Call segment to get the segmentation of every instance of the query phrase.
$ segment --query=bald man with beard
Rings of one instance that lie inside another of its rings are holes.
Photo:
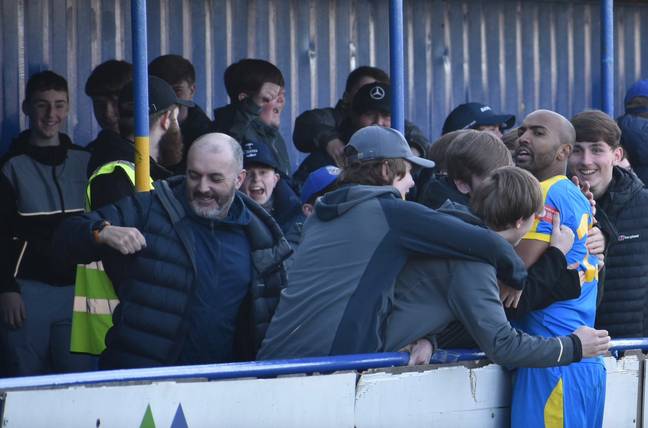
[[[198,138],[189,150],[186,175],[157,182],[153,192],[141,192],[87,214],[76,216],[59,228],[54,239],[58,256],[69,262],[86,264],[101,259],[120,301],[113,314],[113,324],[105,338],[106,348],[100,356],[100,368],[107,369],[215,363],[253,359],[263,339],[286,279],[283,262],[292,252],[279,227],[263,208],[238,190],[246,175],[241,147],[234,139],[224,134],[212,133]]]
[[[530,334],[548,337],[566,335],[582,324],[593,328],[596,310],[598,274],[598,259],[589,253],[586,244],[588,233],[593,223],[592,208],[580,190],[565,176],[568,159],[575,142],[575,130],[568,120],[555,112],[538,109],[527,116],[519,129],[519,146],[515,149],[513,157],[516,165],[532,173],[541,183],[544,200],[544,214],[536,219],[531,229],[516,249],[527,267],[533,265],[548,248],[554,219],[558,215],[561,225],[567,226],[574,232],[575,241],[566,256],[568,264],[577,264],[581,282],[581,296],[576,299],[557,302],[544,309],[532,312],[515,323],[516,327]],[[568,366],[537,369],[518,369],[515,380],[511,413],[511,423],[512,427],[531,426],[599,427],[602,423],[605,398],[605,367],[601,357],[586,359]]]

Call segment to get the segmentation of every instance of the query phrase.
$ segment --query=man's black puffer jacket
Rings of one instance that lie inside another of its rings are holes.
[[[597,216],[606,215],[615,229],[615,234],[619,237],[610,245],[605,261],[606,275],[602,301],[597,311],[596,327],[607,329],[612,337],[641,337],[648,336],[648,191],[636,175],[621,168],[614,167],[613,178],[608,190],[597,202]]]
[[[106,339],[107,348],[101,356],[100,366],[105,369],[162,366],[176,363],[184,342],[188,326],[188,305],[197,268],[195,264],[193,238],[185,209],[180,200],[185,184],[185,177],[176,177],[168,181],[159,181],[151,193],[140,193],[98,210],[64,222],[55,235],[54,241],[62,257],[84,263],[101,258],[120,298],[120,303],[113,315],[114,326],[109,330]],[[253,277],[248,295],[241,307],[239,315],[234,349],[239,360],[254,359],[278,301],[280,291],[287,284],[283,263],[291,251],[277,224],[263,208],[241,193],[237,194],[251,214],[252,219],[246,229],[252,251]],[[144,236],[148,245],[135,255],[125,256],[95,243],[92,237],[92,226],[102,219],[107,219],[112,225],[136,227]]]

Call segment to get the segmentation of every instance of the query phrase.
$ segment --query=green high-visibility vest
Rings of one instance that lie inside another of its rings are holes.
[[[107,332],[112,325],[112,315],[119,302],[112,283],[103,268],[102,262],[99,261],[84,265],[77,265],[75,285],[75,293],[72,320],[70,351],[96,355],[100,355],[105,348],[105,337]],[[117,167],[124,171],[135,188],[135,168],[134,163],[120,160],[108,163],[97,169],[89,179],[86,191],[86,212],[91,211],[91,183],[97,176],[113,173]]]

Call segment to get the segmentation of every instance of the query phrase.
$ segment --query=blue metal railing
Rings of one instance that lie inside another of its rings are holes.
[[[344,370],[361,370],[408,365],[409,353],[376,353],[374,354],[363,354],[283,360],[257,361],[253,362],[166,367],[137,369],[101,371],[4,379],[0,380],[0,390],[21,388],[50,387],[104,383],[168,380],[195,378],[203,378],[211,380],[218,380],[247,377],[263,377],[292,374],[327,373]]]
[[[283,360],[260,361],[252,362],[151,368],[89,372],[2,379],[0,379],[0,390],[65,387],[65,386],[142,381],[155,381],[197,378],[213,380],[253,377],[272,377],[280,375],[299,374],[324,373],[347,370],[360,370],[404,366],[408,364],[409,354],[401,352],[385,353],[363,354]],[[430,363],[439,364],[486,359],[485,354],[479,350],[459,349],[440,349],[435,352]],[[611,354],[618,358],[619,353],[629,350],[648,350],[648,338],[612,339]]]

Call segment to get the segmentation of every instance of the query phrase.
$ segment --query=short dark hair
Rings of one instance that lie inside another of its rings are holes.
[[[390,84],[390,78],[388,74],[380,68],[368,66],[360,66],[352,71],[348,76],[346,81],[345,92],[349,92],[363,77],[370,77],[381,83]]]
[[[434,173],[447,173],[446,156],[447,150],[457,137],[468,131],[469,130],[457,130],[444,134],[438,139],[430,145],[427,154],[427,158],[435,162]]]
[[[387,159],[378,159],[366,161],[356,161],[343,168],[338,179],[340,185],[345,184],[357,184],[378,186],[391,185],[395,179],[404,177],[407,172],[406,160],[400,158],[391,158]],[[388,175],[386,179],[382,176],[383,164],[386,164],[388,168]]]
[[[482,177],[486,176],[494,170],[501,167],[512,165],[512,160],[510,152],[499,138],[492,133],[483,131],[468,130],[455,138],[448,148],[446,155],[447,172],[449,177],[454,180],[461,180],[470,184],[472,176]]]
[[[471,210],[484,221],[488,227],[496,231],[500,231],[510,228],[518,219],[526,219],[543,211],[544,201],[539,181],[529,172],[520,168],[511,166],[499,168],[491,172],[486,178],[471,194],[470,203]]]
[[[49,70],[47,70],[35,74],[30,77],[26,85],[25,101],[30,101],[36,92],[41,92],[49,90],[64,92],[68,95],[68,88],[67,81],[61,76]]]
[[[250,95],[256,94],[261,88],[264,83],[274,83],[281,87],[285,87],[285,82],[281,71],[273,64],[265,60],[248,58],[239,61],[228,66],[224,73],[224,84],[231,101],[237,101],[238,94],[243,93]]]
[[[599,110],[589,110],[577,114],[570,120],[576,132],[576,142],[592,142],[603,141],[613,148],[620,147],[621,131],[616,122],[607,114]]]
[[[170,54],[157,57],[149,64],[148,69],[149,74],[160,78],[164,80],[170,85],[174,85],[186,80],[190,85],[195,83],[196,79],[195,69],[191,62],[180,55]]]
[[[88,78],[85,85],[85,94],[90,97],[112,95],[118,95],[124,85],[132,80],[132,65],[126,61],[111,59],[95,67]]]

